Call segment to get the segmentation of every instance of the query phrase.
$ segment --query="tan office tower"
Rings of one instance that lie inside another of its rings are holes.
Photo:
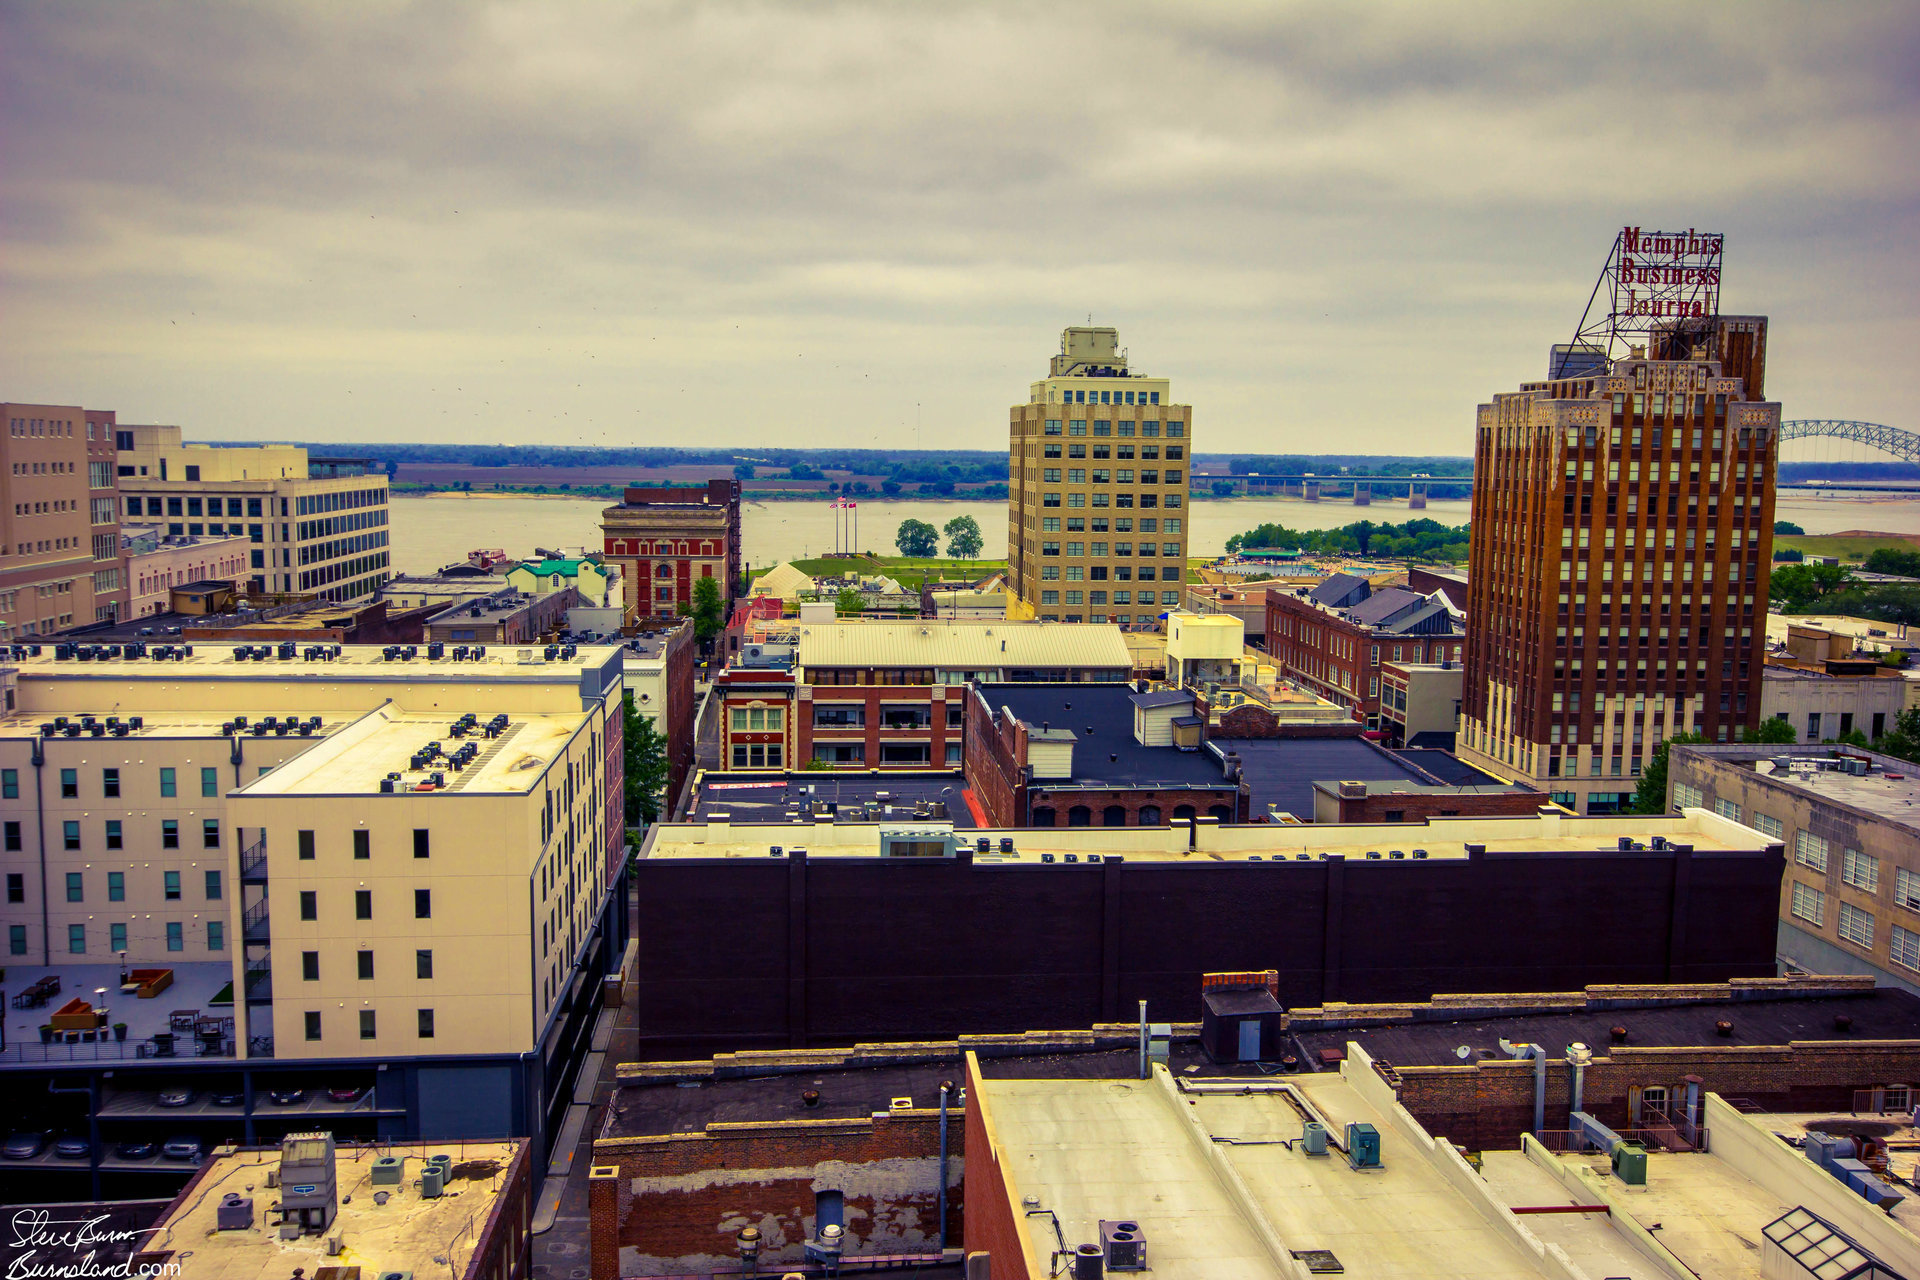
[[[1575,374],[1527,384],[1478,407],[1464,691],[1457,753],[1468,762],[1530,782],[1582,813],[1608,813],[1630,808],[1639,775],[1660,741],[1684,732],[1728,742],[1760,720],[1780,405],[1762,400],[1766,319],[1752,316],[1714,316],[1687,329],[1652,327],[1653,359],[1642,344],[1611,360],[1601,348],[1557,367]]]
[[[119,617],[127,602],[115,501],[114,413],[78,407],[0,403],[5,428],[0,443],[0,642],[12,642]]]
[[[1157,627],[1161,615],[1183,603],[1188,536],[1185,502],[1191,443],[1191,407],[1170,403],[1168,380],[1131,373],[1113,327],[1069,327],[1047,377],[1031,384],[1029,401],[1010,409],[1008,616],[1016,618]]]

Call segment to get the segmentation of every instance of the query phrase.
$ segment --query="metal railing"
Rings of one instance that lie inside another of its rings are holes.
[[[158,1058],[235,1057],[235,1042],[229,1037],[216,1042],[189,1036],[166,1035],[164,1040],[154,1037],[119,1041],[107,1033],[91,1042],[66,1043],[63,1036],[50,1043],[16,1040],[0,1051],[0,1064],[54,1064],[146,1060]]]
[[[262,1002],[270,1002],[272,998],[272,978],[269,954],[246,964],[243,974],[245,989],[245,998],[249,1003]]]
[[[247,942],[264,942],[270,938],[270,925],[267,899],[263,897],[260,901],[247,908],[243,915],[243,936]]]
[[[240,873],[243,879],[256,878],[264,878],[267,863],[266,840],[264,832],[257,840],[242,849],[239,856]]]
[[[1662,1128],[1617,1129],[1618,1136],[1625,1141],[1638,1143],[1651,1150],[1680,1152],[1691,1151],[1705,1152],[1708,1148],[1710,1132],[1705,1126],[1690,1127],[1691,1136],[1682,1133],[1676,1125]],[[1583,1130],[1543,1130],[1531,1135],[1548,1151],[1559,1154],[1599,1152]]]

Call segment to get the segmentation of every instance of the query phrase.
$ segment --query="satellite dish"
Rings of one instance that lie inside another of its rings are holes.
[[[1472,1053],[1471,1047],[1467,1045],[1461,1045],[1456,1048],[1455,1053],[1458,1058],[1464,1060],[1470,1057]]]

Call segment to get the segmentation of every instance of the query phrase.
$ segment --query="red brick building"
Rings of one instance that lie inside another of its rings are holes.
[[[624,586],[625,624],[639,627],[648,618],[673,618],[683,605],[691,608],[695,581],[709,577],[719,580],[722,618],[727,616],[741,581],[740,483],[736,480],[711,480],[699,488],[626,488],[621,504],[604,508],[602,522],[605,556],[619,566]]]
[[[1378,729],[1382,664],[1391,662],[1434,663],[1460,659],[1464,642],[1464,619],[1440,591],[1425,595],[1402,588],[1374,589],[1363,576],[1340,574],[1315,587],[1291,592],[1270,588],[1267,592],[1266,646],[1287,675],[1329,700],[1352,709],[1353,715],[1370,729]]]

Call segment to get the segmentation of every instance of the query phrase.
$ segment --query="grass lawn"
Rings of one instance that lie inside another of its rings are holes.
[[[1776,535],[1774,541],[1775,550],[1796,549],[1809,556],[1835,556],[1845,561],[1860,563],[1875,550],[1885,548],[1909,552],[1920,545],[1915,540],[1897,535],[1863,536],[1831,535]]]

